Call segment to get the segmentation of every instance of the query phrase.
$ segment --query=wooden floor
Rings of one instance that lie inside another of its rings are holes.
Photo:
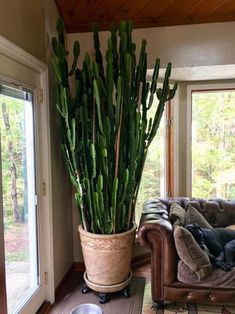
[[[146,279],[145,289],[144,296],[143,305],[142,314],[154,314],[154,311],[150,308],[152,307],[151,290],[151,270],[150,263],[135,269],[133,272],[134,275],[137,276],[145,277]]]

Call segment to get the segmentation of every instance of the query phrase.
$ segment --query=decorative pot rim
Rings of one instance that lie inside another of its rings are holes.
[[[126,231],[121,233],[107,234],[98,234],[87,231],[84,230],[82,225],[81,223],[78,227],[79,234],[80,233],[84,235],[88,235],[86,236],[92,237],[97,239],[98,238],[106,238],[106,239],[110,238],[126,236],[133,233],[137,228],[137,225],[134,221],[133,223],[133,227],[130,229]]]

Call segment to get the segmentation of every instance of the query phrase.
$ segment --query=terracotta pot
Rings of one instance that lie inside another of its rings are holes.
[[[131,261],[136,228],[135,224],[132,229],[126,232],[118,234],[108,235],[93,234],[84,230],[80,224],[78,228],[80,235],[82,248],[86,270],[85,276],[84,278],[88,286],[95,291],[104,292],[111,292],[120,290],[129,284],[131,277],[130,267]]]

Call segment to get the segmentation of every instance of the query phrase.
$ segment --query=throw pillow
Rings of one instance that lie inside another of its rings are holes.
[[[178,203],[174,202],[172,202],[170,208],[169,214],[169,218],[172,224],[176,225],[180,225],[183,226],[185,223],[185,219],[186,213],[185,209],[181,207]]]
[[[188,230],[181,226],[177,226],[174,231],[174,237],[176,249],[180,259],[196,274],[199,280],[206,278],[211,272],[212,267],[208,256],[205,251],[202,250],[192,235]]]
[[[186,213],[185,220],[185,225],[196,223],[201,227],[204,228],[213,228],[209,223],[198,210],[194,207],[190,205],[189,205]]]

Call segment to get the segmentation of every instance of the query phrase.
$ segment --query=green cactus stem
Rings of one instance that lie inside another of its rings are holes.
[[[132,227],[136,201],[148,149],[158,129],[166,102],[174,97],[177,87],[177,83],[170,89],[171,63],[168,64],[162,84],[158,83],[160,60],[156,59],[153,75],[150,83],[146,80],[147,66],[147,40],[142,41],[139,58],[136,57],[136,45],[132,41],[132,24],[129,20],[120,22],[119,27],[112,25],[110,37],[107,42],[107,51],[104,58],[101,52],[98,28],[93,24],[93,35],[95,55],[94,62],[86,52],[81,68],[76,67],[80,53],[80,43],[76,40],[73,47],[73,60],[70,70],[67,61],[68,53],[65,47],[65,33],[63,21],[59,20],[57,26],[58,38],[52,38],[52,46],[54,50],[54,56],[51,61],[52,69],[56,80],[55,93],[56,106],[61,117],[62,139],[62,153],[70,179],[75,188],[75,198],[79,213],[84,229],[93,233],[104,234],[120,233],[128,230]],[[156,103],[154,99],[158,100],[154,118],[149,118],[149,111]],[[73,78],[73,92],[69,85]]]

